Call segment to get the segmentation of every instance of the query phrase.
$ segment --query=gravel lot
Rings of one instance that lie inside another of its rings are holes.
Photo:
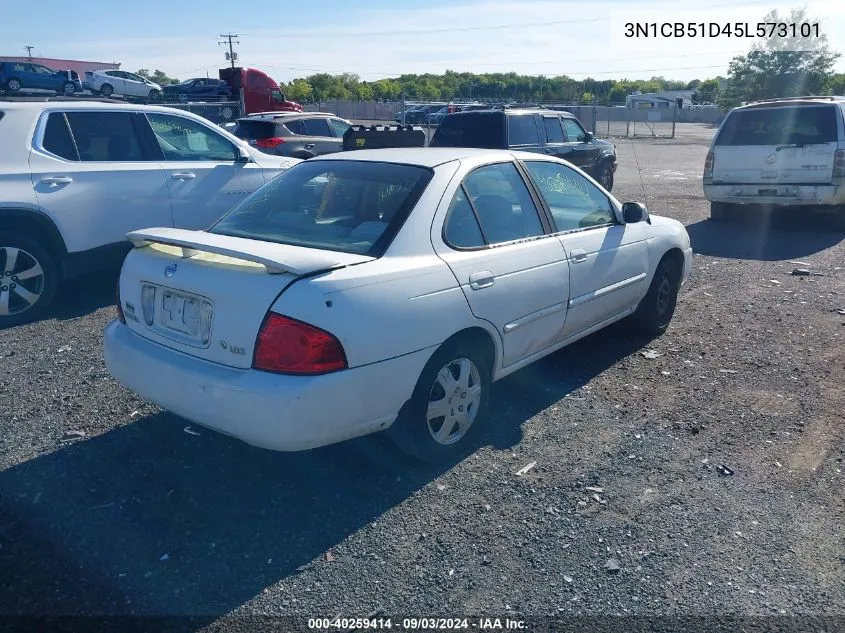
[[[101,357],[102,330],[113,317],[114,274],[66,288],[62,307],[48,320],[0,332],[0,401],[0,614],[158,614],[206,616],[206,623],[226,613],[363,616],[381,608],[386,615],[769,615],[837,614],[845,626],[845,502],[843,498],[845,373],[845,236],[804,218],[729,225],[711,223],[699,176],[712,128],[687,123],[674,140],[617,140],[620,164],[614,193],[620,200],[645,199],[651,211],[686,223],[696,254],[692,278],[681,294],[675,320],[666,335],[653,341],[634,340],[620,327],[601,332],[496,384],[484,445],[462,461],[436,470],[411,468],[376,436],[306,453],[276,454],[252,447],[183,422],[130,394],[109,378]],[[792,277],[793,268],[808,268],[824,276]],[[605,569],[613,558],[619,571]]]

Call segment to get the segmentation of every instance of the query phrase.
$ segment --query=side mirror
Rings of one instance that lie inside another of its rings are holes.
[[[594,137],[593,133],[589,132],[585,132],[584,139],[584,143],[592,141]]]
[[[646,206],[638,202],[627,202],[622,205],[623,218],[626,224],[638,223],[644,221],[648,221],[648,212]]]
[[[252,158],[250,154],[244,147],[238,146],[237,149],[237,156],[235,162],[240,163],[247,163],[251,162]]]

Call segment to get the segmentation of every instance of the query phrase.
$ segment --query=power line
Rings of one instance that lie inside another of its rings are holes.
[[[418,34],[433,34],[442,33],[505,30],[544,27],[565,24],[572,24],[598,22],[614,19],[625,13],[632,14],[642,14],[642,10],[631,10],[629,11],[621,11],[614,15],[607,15],[590,18],[580,18],[526,23],[468,27],[452,27],[436,29],[426,29],[379,31],[311,31],[307,32],[269,31],[256,31],[252,36],[269,35],[280,36],[292,38],[335,37],[354,37],[361,36],[365,37]],[[771,4],[770,0],[753,0],[742,3],[733,2],[707,7],[708,9],[727,8],[740,8]]]

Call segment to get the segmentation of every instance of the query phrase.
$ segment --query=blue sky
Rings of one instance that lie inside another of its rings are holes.
[[[712,0],[698,3],[696,9],[678,10],[682,3],[663,0],[511,0],[423,0],[370,0],[360,4],[335,0],[308,2],[207,0],[203,2],[154,0],[108,3],[98,0],[74,0],[72,5],[56,0],[41,0],[34,11],[29,3],[9,1],[0,24],[0,55],[24,54],[24,45],[33,45],[35,56],[121,62],[124,69],[157,68],[179,78],[212,75],[225,63],[223,47],[217,45],[219,33],[232,32],[239,34],[238,51],[242,65],[260,68],[281,82],[316,72],[354,72],[367,81],[408,72],[442,72],[446,70],[554,75],[566,74],[578,79],[647,78],[657,75],[678,79],[704,78],[725,73],[731,57],[747,50],[753,40],[719,39],[624,39],[625,21],[759,22],[771,7],[785,12],[801,3],[766,0]],[[811,19],[819,19],[833,47],[845,52],[845,3],[831,0],[806,1]],[[845,72],[845,61],[840,59],[837,70]]]

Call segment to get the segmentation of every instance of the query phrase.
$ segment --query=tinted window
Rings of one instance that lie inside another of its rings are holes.
[[[585,139],[585,132],[577,120],[569,118],[564,118],[562,121],[567,141],[570,142],[583,142]]]
[[[248,140],[254,140],[275,137],[275,126],[273,122],[267,121],[258,121],[242,120],[237,122],[236,126],[233,133],[237,137]]]
[[[464,188],[460,187],[454,196],[447,215],[444,228],[444,239],[449,245],[460,248],[474,248],[484,246],[485,241],[474,212],[468,200]]]
[[[564,142],[563,132],[559,117],[545,117],[544,115],[543,120],[546,136],[546,141],[549,143],[560,143]]]
[[[353,253],[380,255],[393,232],[397,230],[431,178],[432,171],[419,167],[387,163],[352,161],[318,161],[310,160],[299,164],[283,172],[233,209],[211,229],[212,233],[246,237],[265,241]]]
[[[526,115],[514,115],[508,116],[508,121],[509,145],[513,146],[520,145],[535,145],[539,144],[539,139],[534,114]]]
[[[478,168],[466,177],[463,184],[477,213],[484,233],[490,244],[505,242],[544,234],[538,213],[530,194],[516,167],[511,163],[501,163]]]
[[[55,74],[53,70],[43,66],[32,64],[32,70],[37,73],[50,75]]]
[[[305,126],[303,120],[293,120],[291,121],[285,121],[285,126],[292,134],[301,135],[306,135]]]
[[[502,149],[506,148],[504,125],[505,115],[501,112],[469,112],[467,113],[457,113],[444,119],[437,129],[430,144],[433,147],[461,147],[495,149]]]
[[[43,141],[42,145],[45,150],[57,156],[74,161],[80,160],[75,147],[63,113],[51,113],[48,117],[44,133]]]
[[[333,136],[327,120],[323,118],[312,118],[303,120],[305,128],[306,134],[310,136],[322,136],[329,137]]]
[[[235,160],[235,148],[227,139],[215,133],[205,126],[189,119],[172,115],[148,114],[147,117],[166,160],[181,161],[215,161],[230,162]]]
[[[103,112],[67,112],[66,115],[81,161],[106,161],[115,162],[144,160],[140,142],[130,112]]]
[[[791,107],[740,110],[732,112],[728,117],[716,141],[716,145],[770,145],[793,144],[815,144],[833,142],[837,139],[836,106],[799,106]]]
[[[334,130],[337,137],[342,138],[346,131],[351,127],[349,123],[339,119],[329,119],[330,123]]]
[[[615,219],[609,199],[596,187],[585,178],[570,168],[556,163],[535,161],[527,161],[525,165],[550,209],[558,231],[581,229],[613,223]]]

